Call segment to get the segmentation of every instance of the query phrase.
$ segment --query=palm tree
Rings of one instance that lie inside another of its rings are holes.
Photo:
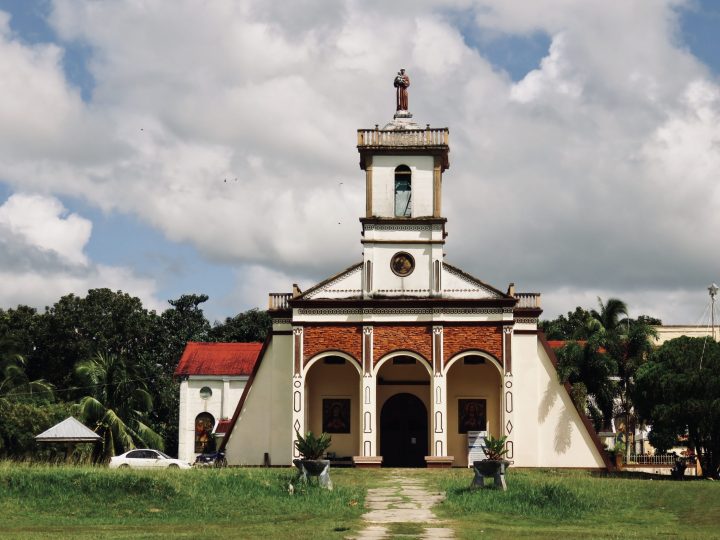
[[[627,306],[623,301],[616,298],[609,298],[606,304],[598,296],[599,311],[593,310],[590,311],[591,317],[600,324],[598,330],[606,334],[621,331],[623,324],[627,322]]]
[[[33,400],[40,399],[48,401],[53,399],[54,395],[54,388],[52,384],[42,379],[31,381],[25,372],[26,360],[22,355],[17,354],[0,355],[0,400],[14,399]]]
[[[99,353],[95,357],[79,362],[74,370],[82,382],[87,385],[90,393],[81,399],[78,407],[80,415],[87,424],[95,426],[95,431],[103,438],[95,447],[93,454],[94,462],[105,461],[117,453],[121,453],[138,445],[162,449],[164,445],[161,437],[144,422],[146,416],[152,409],[152,399],[139,372],[121,356]]]
[[[612,379],[617,370],[617,365],[613,358],[609,356],[603,346],[603,336],[594,320],[588,325],[592,331],[588,340],[584,342],[571,341],[558,351],[558,375],[562,383],[568,382],[571,386],[571,396],[574,402],[592,418],[597,430],[607,430],[613,417],[614,407],[614,399],[617,389],[617,383]]]
[[[598,297],[600,311],[591,310],[591,316],[598,322],[603,346],[616,363],[618,384],[617,388],[616,401],[619,406],[619,413],[624,417],[626,440],[626,456],[631,453],[630,434],[635,432],[633,427],[636,423],[636,416],[632,400],[635,384],[635,375],[638,369],[646,360],[649,353],[652,349],[653,338],[657,336],[655,329],[642,317],[632,321],[628,316],[626,303],[618,299],[610,298],[605,305]]]

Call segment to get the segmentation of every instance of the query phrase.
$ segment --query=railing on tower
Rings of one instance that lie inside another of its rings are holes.
[[[423,129],[382,130],[377,126],[373,129],[358,129],[358,147],[417,147],[440,146],[448,146],[449,142],[449,132],[448,128],[430,128],[429,126]]]
[[[292,297],[292,293],[269,293],[269,311],[286,310],[290,309],[289,305],[289,301]]]
[[[515,297],[518,301],[516,308],[541,308],[541,293],[515,293]]]

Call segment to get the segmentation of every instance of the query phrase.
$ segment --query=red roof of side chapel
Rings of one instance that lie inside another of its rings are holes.
[[[206,375],[249,376],[252,372],[260,354],[263,343],[214,343],[188,342],[174,374],[176,376]]]

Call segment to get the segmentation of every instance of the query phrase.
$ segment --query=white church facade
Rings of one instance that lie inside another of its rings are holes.
[[[478,431],[507,437],[507,458],[520,467],[606,468],[610,466],[592,424],[574,405],[565,386],[557,381],[554,353],[539,330],[540,294],[516,292],[513,284],[500,291],[445,261],[446,218],[442,215],[442,184],[449,165],[449,129],[417,126],[408,111],[399,111],[387,126],[359,130],[357,146],[366,187],[366,214],[361,218],[363,259],[306,291],[269,295],[273,326],[232,418],[223,444],[229,465],[289,465],[297,456],[294,445],[297,433],[328,431],[332,436],[331,456],[363,466],[468,466],[468,435]]]

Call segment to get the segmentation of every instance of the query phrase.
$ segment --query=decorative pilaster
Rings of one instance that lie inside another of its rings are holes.
[[[513,380],[512,373],[506,373],[503,382],[503,398],[502,402],[503,408],[503,434],[507,436],[506,447],[508,451],[506,458],[512,460],[514,456],[514,415]]]
[[[363,371],[363,376],[360,381],[361,387],[360,391],[361,395],[361,420],[362,446],[360,450],[360,455],[364,457],[372,456],[376,456],[378,452],[377,444],[376,397],[376,379],[374,375],[373,364],[373,326],[363,326],[363,357],[362,361]]]
[[[503,360],[504,370],[505,374],[512,373],[512,344],[513,326],[503,326]]]
[[[512,460],[514,453],[514,438],[513,434],[514,430],[514,408],[512,366],[512,344],[513,326],[503,326],[503,361],[504,367],[502,408],[503,426],[503,434],[507,436],[506,447],[508,451],[507,458]]]
[[[432,424],[433,428],[433,446],[431,450],[431,455],[436,457],[447,455],[447,382],[443,374],[444,369],[443,352],[443,326],[433,326],[433,355],[432,400],[433,420]]]
[[[291,389],[292,393],[292,436],[291,434],[292,445],[291,452],[292,458],[298,458],[299,455],[295,447],[296,438],[296,431],[304,435],[305,431],[304,393],[305,389],[305,383],[303,375],[303,327],[293,327],[293,368],[292,385]]]

